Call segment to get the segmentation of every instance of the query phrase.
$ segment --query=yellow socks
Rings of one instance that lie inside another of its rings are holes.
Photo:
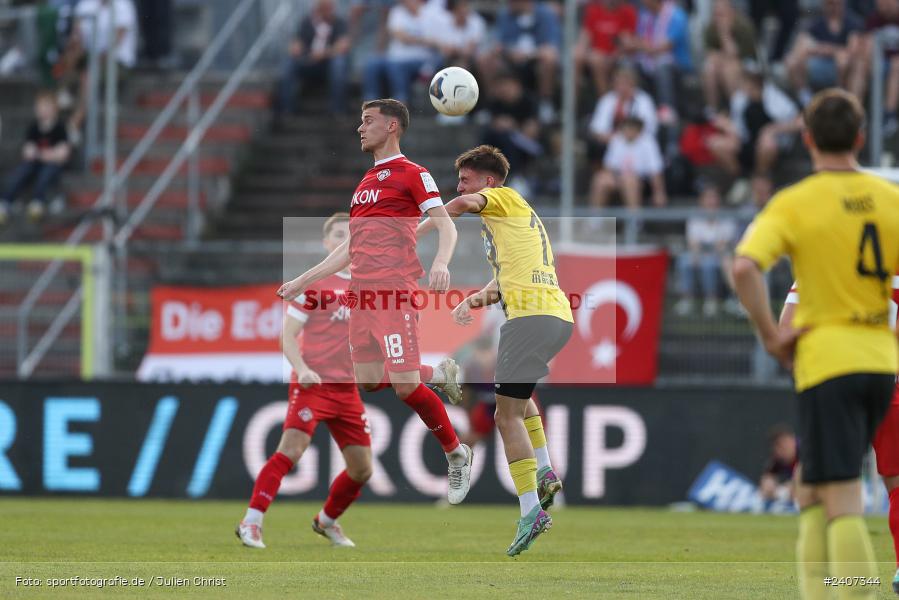
[[[526,428],[533,448],[534,447],[538,470],[551,469],[552,467],[549,457],[547,446],[547,442],[543,427],[542,421],[539,415],[525,418],[524,423]]]
[[[802,510],[799,516],[799,533],[797,545],[797,563],[799,579],[800,597],[804,600],[816,600],[830,598],[831,588],[824,586],[824,579],[829,575],[827,549],[826,520],[823,505],[817,504]]]
[[[526,515],[532,511],[534,507],[539,507],[539,499],[536,491],[537,487],[536,472],[537,474],[537,462],[535,458],[528,458],[509,463],[509,469],[518,494],[522,516]]]
[[[872,545],[863,517],[856,515],[848,515],[835,518],[826,527],[827,553],[830,563],[829,577],[840,578],[875,578],[878,574]],[[876,586],[844,585],[835,588],[838,598],[875,598]]]

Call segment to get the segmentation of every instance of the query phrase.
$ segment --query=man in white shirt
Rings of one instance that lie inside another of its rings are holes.
[[[637,87],[637,74],[631,67],[621,67],[615,73],[612,91],[605,94],[598,100],[590,125],[590,132],[600,146],[605,147],[611,139],[621,121],[628,117],[635,117],[640,119],[643,124],[642,130],[645,135],[656,136],[658,126],[656,106],[650,95]]]
[[[382,97],[381,82],[384,76],[388,79],[391,97],[408,105],[411,80],[419,74],[427,70],[433,71],[437,58],[436,45],[430,37],[429,32],[433,26],[432,20],[439,17],[439,10],[428,6],[421,0],[402,0],[390,10],[387,21],[388,39],[386,54],[370,58],[363,70],[363,100],[370,100]]]
[[[471,70],[477,55],[486,41],[487,28],[484,18],[471,8],[469,0],[446,0],[446,10],[438,13],[438,17],[431,20],[431,38],[441,53],[444,64],[458,66]]]
[[[70,51],[76,54],[80,77],[78,102],[69,122],[69,135],[75,145],[80,137],[80,130],[85,116],[88,78],[87,72],[88,56],[92,50],[100,54],[101,76],[105,73],[103,57],[112,49],[118,64],[120,78],[137,63],[137,16],[132,0],[80,0],[76,8],[76,19]]]

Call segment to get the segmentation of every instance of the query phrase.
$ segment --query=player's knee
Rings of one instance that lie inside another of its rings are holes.
[[[347,469],[347,473],[350,478],[358,483],[365,483],[371,478],[373,471],[371,464],[364,464],[366,465],[348,466]]]
[[[277,451],[287,457],[295,464],[300,460],[305,449],[305,445],[298,443],[293,443],[289,444],[283,444],[279,446]]]
[[[393,383],[393,387],[399,399],[404,400],[410,396],[418,387],[419,387],[420,383]]]

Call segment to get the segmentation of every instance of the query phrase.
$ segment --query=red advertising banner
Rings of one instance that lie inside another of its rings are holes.
[[[570,340],[553,362],[549,381],[560,383],[588,384],[651,385],[656,378],[658,366],[658,346],[668,261],[667,253],[660,251],[608,255],[570,252],[556,252],[556,267],[560,283],[571,299],[575,322],[574,331]]]
[[[598,384],[651,385],[657,376],[657,353],[668,260],[666,253],[654,251],[613,255],[562,249],[555,256],[559,281],[571,300],[575,324],[571,339],[552,363],[549,382],[582,385]],[[158,287],[152,291],[152,325],[149,349],[136,375],[141,381],[227,380],[273,382],[286,381],[290,370],[278,347],[285,305],[274,295],[279,286],[277,282],[265,285],[214,288]],[[450,306],[472,290],[458,290],[442,296],[430,294],[420,313],[420,345],[423,363],[436,364],[445,356],[460,356],[479,335],[495,335],[505,319],[498,307],[471,312],[476,319],[464,328],[452,321]]]

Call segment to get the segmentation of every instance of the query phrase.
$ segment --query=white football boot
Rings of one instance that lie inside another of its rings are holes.
[[[450,462],[448,470],[448,480],[449,484],[447,497],[450,504],[458,504],[462,502],[468,494],[470,487],[471,468],[473,460],[473,452],[471,448],[464,444],[460,444],[466,454],[466,460],[464,464],[456,465]]]
[[[330,540],[332,546],[339,547],[355,547],[355,543],[344,534],[340,525],[336,522],[331,526],[326,526],[319,521],[318,514],[313,518],[312,527],[313,531]]]
[[[248,547],[262,549],[266,548],[266,547],[262,539],[262,525],[250,524],[241,521],[235,530],[235,533],[244,545]]]
[[[435,387],[443,391],[453,405],[457,405],[461,402],[462,398],[461,386],[458,380],[460,370],[456,362],[451,358],[448,357],[439,363],[438,367],[442,370],[445,375],[445,379],[444,383],[438,384],[434,384]]]

